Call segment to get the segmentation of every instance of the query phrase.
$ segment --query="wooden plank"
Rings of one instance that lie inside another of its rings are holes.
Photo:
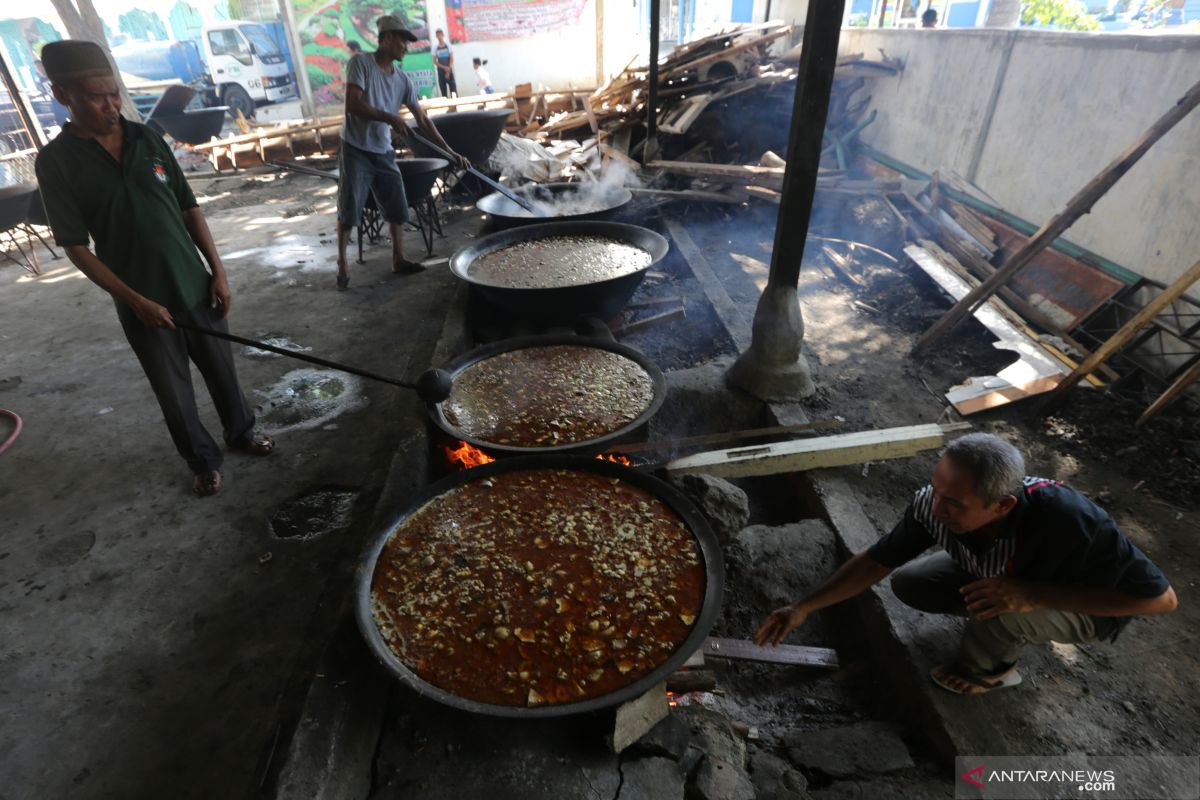
[[[665,219],[665,226],[671,238],[689,265],[740,352],[747,350],[751,343],[751,323],[743,314],[741,308],[733,301],[708,262],[681,223],[672,219]]]
[[[1200,82],[1197,82],[1170,110],[1156,121],[1138,140],[1106,167],[1071,199],[1062,211],[1044,224],[1022,248],[1010,256],[994,275],[982,283],[959,301],[920,338],[914,348],[914,352],[920,353],[934,343],[947,331],[976,309],[1042,250],[1048,246],[1094,206],[1117,181],[1163,136],[1200,104]],[[1076,381],[1064,382],[1055,393],[1060,398]]]
[[[834,649],[782,644],[774,646],[759,646],[750,641],[709,636],[701,650],[706,657],[712,657],[821,668],[835,670],[840,667],[839,657]]]
[[[754,39],[745,43],[724,48],[717,52],[692,60],[686,61],[665,71],[659,78],[663,81],[682,74],[688,71],[698,69],[704,66],[724,60],[733,55],[768,44],[791,33],[792,27],[788,25],[781,29]]]
[[[1139,427],[1147,422],[1176,400],[1191,384],[1195,383],[1200,376],[1200,361],[1198,361],[1182,375],[1147,408],[1135,423],[1135,427]]]
[[[1140,330],[1153,321],[1155,317],[1170,305],[1200,278],[1200,261],[1197,261],[1192,267],[1148,303],[1077,368],[1068,375],[1044,401],[1040,410],[1045,410],[1063,399],[1068,392],[1081,380],[1127,344]]]
[[[1043,393],[1052,389],[1071,369],[1045,350],[1039,341],[1003,315],[997,307],[997,301],[990,300],[973,314],[997,339],[996,348],[1014,351],[1020,359],[993,376],[972,376],[968,383],[951,389],[945,396],[961,414],[966,415]],[[905,254],[947,292],[953,298],[964,297],[970,290],[970,284],[924,248],[912,245],[905,248]]]
[[[781,187],[786,168],[749,165],[715,164],[683,161],[666,161],[659,160],[650,162],[645,166],[649,169],[661,169],[669,172],[703,178],[717,182],[741,184],[765,183],[776,188]]]
[[[911,456],[923,451],[940,448],[944,444],[947,433],[970,428],[969,424],[957,423],[952,425],[928,424],[834,435],[810,439],[707,452],[681,458],[669,462],[665,468],[669,474],[703,473],[719,477],[743,477],[768,475],[855,464]]]
[[[631,187],[630,190],[634,195],[667,200],[676,200],[700,202],[712,202],[728,204],[740,203],[741,199],[737,197],[718,192],[694,190],[668,190],[639,188]]]
[[[771,203],[776,205],[780,205],[782,195],[778,192],[763,186],[746,185],[748,186],[738,187],[747,194],[751,196]]]
[[[1058,338],[1062,339],[1065,344],[1079,352],[1082,358],[1086,358],[1091,352],[1072,337],[1053,320],[1010,287],[1001,287],[998,294],[1022,319],[1039,326]],[[983,281],[996,270],[992,265],[949,233],[946,229],[938,226],[938,242],[945,247],[951,257],[965,268],[979,281]],[[1119,379],[1120,375],[1108,367],[1101,367],[1100,370],[1105,379],[1112,381]],[[921,246],[929,250],[929,242],[921,241]],[[927,217],[931,225],[938,225],[937,221]],[[1077,364],[1073,359],[1070,363],[1072,370]]]

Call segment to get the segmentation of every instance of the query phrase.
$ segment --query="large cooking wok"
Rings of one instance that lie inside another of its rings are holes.
[[[483,212],[489,214],[495,227],[499,230],[551,221],[581,221],[610,219],[632,200],[632,193],[624,187],[610,187],[600,188],[596,184],[571,182],[526,185],[512,191],[518,195],[537,202],[556,203],[584,194],[597,197],[596,205],[604,207],[583,213],[548,216],[533,216],[499,193],[488,194],[477,202],[476,207]]]
[[[646,228],[622,223],[591,221],[550,222],[513,228],[484,236],[471,245],[455,253],[450,262],[450,268],[457,277],[471,285],[476,292],[511,315],[549,322],[557,321],[572,322],[582,317],[592,316],[607,320],[616,316],[621,311],[645,276],[646,272],[666,255],[669,246],[665,238]],[[640,270],[598,282],[551,288],[510,288],[483,283],[470,276],[470,266],[476,259],[489,252],[511,244],[545,237],[570,235],[607,237],[641,248],[650,254],[652,261]]]
[[[612,706],[639,697],[675,671],[703,642],[720,609],[724,575],[720,546],[706,520],[690,501],[663,481],[641,471],[594,459],[565,456],[537,456],[507,459],[459,473],[442,480],[419,493],[410,506],[381,531],[363,554],[356,572],[356,615],[359,626],[370,648],[386,669],[402,682],[422,695],[463,710],[497,716],[526,718],[566,716]],[[540,469],[567,468],[624,480],[658,497],[681,517],[698,543],[704,563],[706,585],[701,609],[686,639],[662,664],[631,684],[608,694],[574,703],[528,707],[496,705],[465,698],[428,683],[411,670],[395,655],[379,633],[371,611],[371,586],[378,558],[393,532],[430,500],[470,482],[506,472],[535,468]]]
[[[597,438],[573,444],[542,447],[522,447],[492,443],[469,436],[451,423],[444,415],[441,402],[427,404],[428,413],[434,424],[451,437],[465,441],[476,447],[495,454],[515,455],[558,454],[593,455],[604,450],[645,425],[661,407],[666,395],[666,383],[662,372],[647,356],[630,346],[595,338],[563,334],[519,337],[505,340],[472,350],[447,363],[442,369],[452,380],[469,367],[494,356],[528,347],[542,347],[558,345],[568,345],[601,349],[620,355],[636,363],[650,376],[653,386],[653,397],[648,407],[634,420],[618,430]]]

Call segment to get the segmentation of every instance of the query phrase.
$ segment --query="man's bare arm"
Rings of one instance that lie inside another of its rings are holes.
[[[811,613],[858,595],[890,574],[892,569],[876,562],[865,551],[852,556],[820,586],[805,597],[790,605],[775,610],[754,634],[754,641],[758,644],[779,644],[789,632],[803,623]]]
[[[347,114],[368,120],[385,122],[395,129],[399,127],[405,127],[398,114],[394,111],[390,112],[372,106],[365,101],[363,88],[354,84],[348,84],[346,88],[345,109]]]
[[[1118,591],[1059,586],[1047,583],[1024,581],[1006,577],[998,577],[975,581],[962,587],[961,591],[969,611],[982,621],[1006,613],[1022,613],[1042,609],[1100,616],[1135,616],[1172,613],[1179,605],[1174,590],[1170,587],[1156,598],[1145,598]]]
[[[164,307],[139,294],[126,284],[85,245],[71,245],[64,248],[71,262],[91,280],[120,302],[129,307],[143,323],[149,326],[174,329],[174,324],[169,311]]]
[[[466,170],[470,165],[469,160],[458,154],[447,144],[434,124],[422,107],[418,103],[408,104],[407,107],[417,121],[418,126],[433,143],[438,145],[456,158],[458,162],[457,166]]]
[[[222,307],[222,317],[227,316],[231,306],[231,296],[224,267],[203,213],[198,206],[183,212],[183,220],[191,238],[208,263],[212,274],[210,285],[210,306],[213,308]]]

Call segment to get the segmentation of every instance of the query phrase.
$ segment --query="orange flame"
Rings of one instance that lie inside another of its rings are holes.
[[[595,457],[599,460],[607,461],[625,466],[631,467],[634,465],[632,460],[626,456],[615,453],[604,453]]]
[[[464,441],[458,441],[458,447],[442,446],[449,463],[460,470],[464,470],[494,462],[496,459],[488,454]]]

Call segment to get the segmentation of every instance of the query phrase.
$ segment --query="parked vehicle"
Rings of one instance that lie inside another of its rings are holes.
[[[112,48],[113,57],[123,77],[132,99],[143,116],[154,106],[166,87],[176,82],[195,90],[198,105],[213,106],[220,104],[219,94],[197,45],[191,41],[156,41],[152,42],[130,42]]]
[[[221,103],[229,107],[232,114],[240,110],[247,117],[253,116],[256,106],[286,100],[297,96],[297,88],[284,55],[263,25],[254,22],[230,21],[203,27],[201,34],[201,46]]]

